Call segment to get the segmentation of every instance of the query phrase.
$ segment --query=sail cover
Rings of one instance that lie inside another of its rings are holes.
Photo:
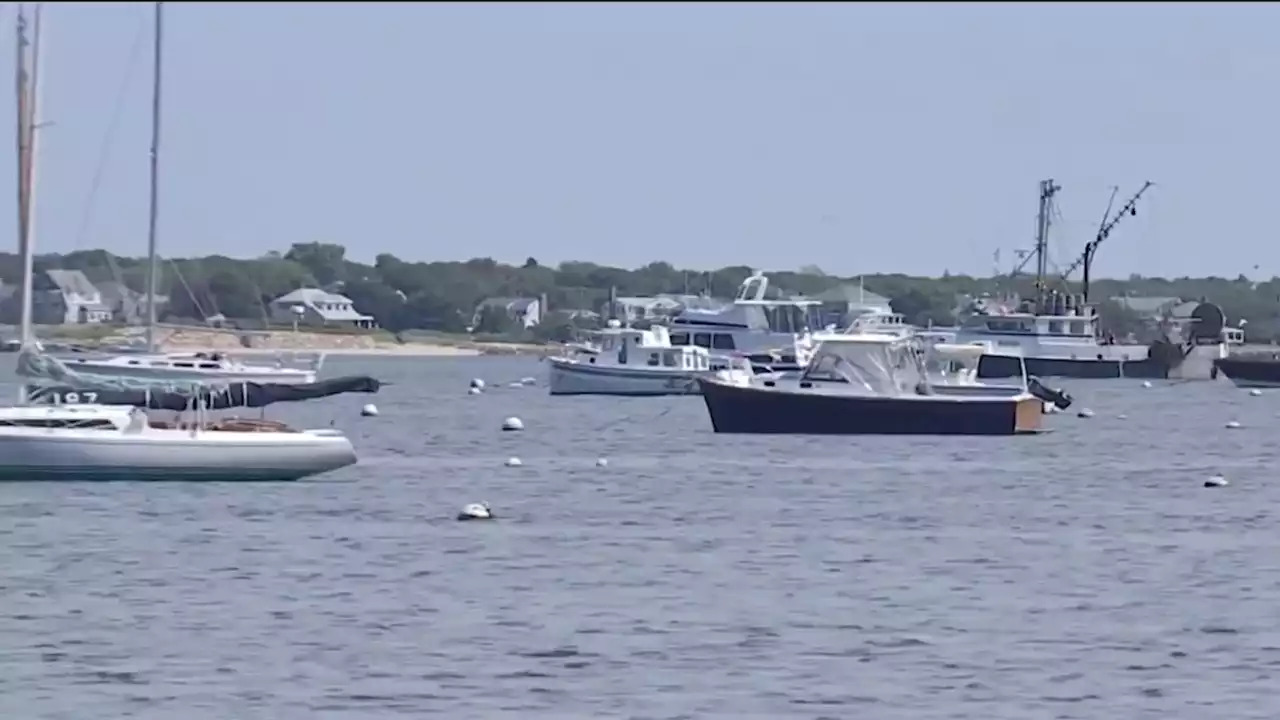
[[[264,384],[232,381],[222,385],[171,391],[126,388],[110,389],[85,388],[71,385],[26,386],[27,402],[35,404],[95,404],[129,406],[160,410],[182,411],[191,410],[201,406],[207,409],[258,408],[281,402],[293,402],[317,399],[345,393],[377,393],[382,382],[368,376],[345,376],[306,384]]]

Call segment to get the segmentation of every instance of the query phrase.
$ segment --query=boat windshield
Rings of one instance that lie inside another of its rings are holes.
[[[918,349],[909,343],[870,342],[858,343],[830,341],[822,344],[805,371],[803,379],[831,382],[842,382],[861,386],[870,391],[882,394],[895,394],[900,390],[912,387],[923,379],[921,359]]]

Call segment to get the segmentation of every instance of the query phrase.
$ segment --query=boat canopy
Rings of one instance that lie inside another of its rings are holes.
[[[877,394],[890,395],[915,392],[918,384],[928,382],[922,364],[922,351],[917,341],[909,336],[875,333],[824,335],[802,375],[802,380],[847,382]]]

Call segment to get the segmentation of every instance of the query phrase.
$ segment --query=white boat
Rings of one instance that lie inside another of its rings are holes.
[[[717,309],[685,308],[672,318],[669,328],[672,346],[691,345],[722,353],[735,353],[746,356],[759,371],[793,369],[804,365],[812,351],[811,332],[822,327],[818,301],[804,299],[767,300],[768,278],[757,270],[742,283],[732,304]]]
[[[82,373],[100,375],[169,381],[210,381],[223,380],[235,382],[269,383],[274,382],[293,384],[316,382],[324,356],[317,357],[310,368],[295,368],[279,363],[271,366],[248,364],[236,361],[221,353],[128,353],[111,357],[59,356],[62,362]]]
[[[659,326],[646,330],[619,327],[617,321],[610,321],[610,327],[596,334],[599,343],[589,349],[581,347],[562,356],[549,358],[549,386],[551,395],[599,395],[644,396],[697,394],[696,377],[720,373],[750,375],[750,366],[745,360],[711,355],[705,348],[694,346],[672,346],[667,329]]]
[[[990,342],[994,348],[980,361],[980,378],[1012,377],[1024,364],[1028,373],[1040,377],[1209,379],[1216,376],[1214,360],[1223,358],[1238,334],[1225,327],[1225,317],[1220,307],[1204,301],[1192,311],[1190,321],[1165,323],[1164,336],[1152,344],[1120,343],[1102,332],[1097,306],[1088,301],[1090,267],[1098,246],[1121,218],[1137,213],[1134,204],[1151,183],[1147,183],[1113,218],[1109,206],[1096,239],[1087,244],[1081,258],[1062,275],[1064,282],[1076,266],[1083,266],[1081,293],[1049,291],[1047,282],[1048,242],[1053,215],[1053,199],[1059,188],[1052,179],[1040,182],[1039,215],[1035,250],[1027,257],[1038,260],[1035,278],[1036,296],[1024,300],[1014,296],[1003,301],[987,298],[974,302],[970,314],[957,331],[955,342],[965,344],[977,341]]]
[[[357,458],[350,440],[337,430],[289,430],[273,424],[195,422],[183,429],[156,424],[140,408],[94,405],[65,405],[0,408],[0,481],[99,481],[122,480],[210,481],[292,481],[356,464]]]
[[[198,394],[193,403],[194,417],[185,422],[154,422],[143,409],[99,404],[23,405],[0,409],[0,480],[293,480],[351,465],[357,461],[351,442],[336,430],[294,431],[280,424],[257,420],[210,420]],[[20,225],[19,242],[23,267],[21,338],[26,349],[31,350],[32,259],[34,255],[35,181],[39,91],[28,92],[26,77],[38,78],[41,6],[37,3],[34,19],[34,62],[28,75],[25,50],[18,64],[19,112],[20,217],[33,219]],[[155,5],[157,57],[161,42],[161,3]],[[25,17],[18,8],[19,47],[25,48]],[[76,399],[91,399],[88,392],[79,394]],[[78,379],[72,371],[63,377]]]

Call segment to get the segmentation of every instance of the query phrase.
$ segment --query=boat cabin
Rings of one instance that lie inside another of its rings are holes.
[[[675,316],[671,322],[673,331],[672,344],[689,344],[710,349],[725,350],[740,349],[733,333],[746,331],[796,335],[822,327],[818,301],[798,299],[767,299],[769,280],[763,273],[756,271],[741,284],[732,304],[728,307],[714,310],[687,308]]]
[[[587,354],[586,363],[593,364],[604,362],[611,364],[670,368],[674,370],[695,371],[705,371],[713,369],[710,355],[706,348],[687,345],[673,346],[667,329],[659,326],[646,330],[612,326],[595,334],[599,337],[599,353]]]
[[[910,392],[925,378],[922,349],[913,337],[883,333],[859,333],[824,336],[800,377],[801,386],[815,382],[834,382],[858,385],[876,393],[891,394]]]

